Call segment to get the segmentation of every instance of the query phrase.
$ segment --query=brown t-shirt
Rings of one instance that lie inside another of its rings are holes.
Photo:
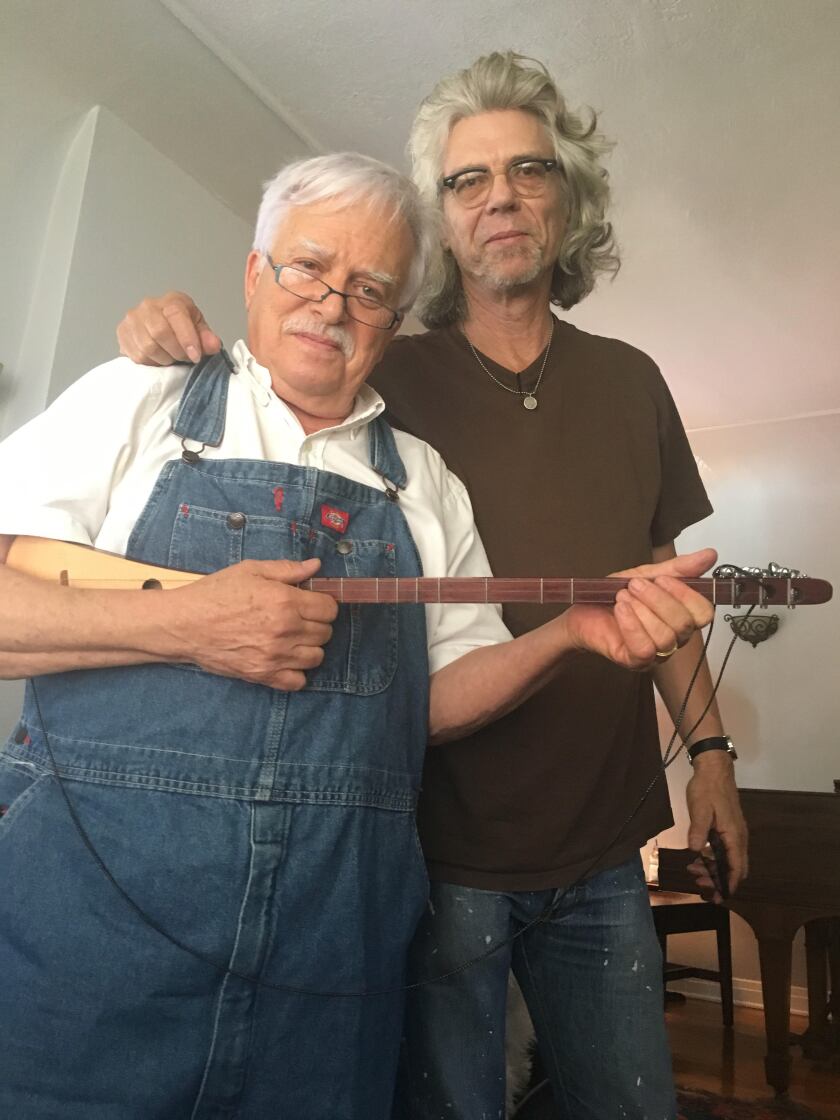
[[[386,400],[392,424],[429,442],[467,486],[493,572],[500,576],[599,576],[650,560],[652,546],[664,545],[711,510],[674,403],[657,368],[646,355],[619,341],[592,336],[558,320],[535,411],[524,410],[522,399],[498,387],[476,361],[461,331],[454,327],[394,340],[371,381]],[[432,878],[490,890],[533,890],[565,885],[592,867],[617,866],[650,837],[672,823],[664,778],[629,824],[624,824],[659,767],[659,747],[651,680],[591,655],[584,655],[566,667],[549,685],[515,711],[465,739],[428,749],[417,822]],[[547,621],[558,608],[514,604],[503,609],[506,623],[515,636]],[[493,375],[509,387],[533,388],[540,361],[517,377],[481,355]]]

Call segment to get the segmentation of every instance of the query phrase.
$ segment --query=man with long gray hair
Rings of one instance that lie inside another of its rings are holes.
[[[606,213],[610,188],[601,160],[608,146],[591,122],[572,113],[543,65],[510,52],[490,54],[440,83],[418,109],[409,144],[415,182],[441,215],[441,241],[419,311],[429,333],[395,340],[373,376],[397,426],[433,443],[468,487],[493,570],[501,575],[595,576],[634,564],[674,557],[677,534],[711,512],[679,416],[658,369],[648,357],[622,342],[586,334],[551,313],[551,304],[570,309],[591,291],[600,272],[614,272],[619,263]],[[452,971],[494,944],[498,951],[444,983],[420,986],[409,998],[397,1115],[415,1120],[479,1120],[504,1114],[504,1015],[508,970],[512,966],[527,1001],[559,1113],[568,1120],[675,1116],[675,1102],[663,1016],[660,958],[639,857],[639,845],[672,823],[659,753],[651,679],[585,656],[505,718],[427,755],[417,821],[432,882],[431,900],[412,946],[414,979]],[[733,890],[746,869],[746,833],[734,783],[731,744],[723,731],[704,664],[679,724],[691,758],[689,847],[699,850],[714,826],[727,846]],[[174,292],[131,313],[119,331],[123,351],[141,361],[180,358],[219,345],[193,302]],[[661,651],[652,678],[674,719],[703,650],[696,638]],[[508,605],[504,617],[513,634],[526,634],[548,618],[544,608]]]

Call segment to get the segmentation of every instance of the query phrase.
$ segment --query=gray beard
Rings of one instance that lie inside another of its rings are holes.
[[[544,264],[540,249],[535,246],[526,252],[519,248],[505,252],[497,257],[497,261],[518,259],[522,262],[517,270],[502,272],[485,260],[479,263],[473,275],[495,291],[502,292],[509,291],[532,282],[544,271]]]

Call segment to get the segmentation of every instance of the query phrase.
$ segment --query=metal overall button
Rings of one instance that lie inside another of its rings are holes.
[[[342,555],[349,555],[353,550],[353,544],[349,541],[343,540],[336,543],[336,551]]]
[[[206,444],[203,442],[198,450],[186,447],[186,436],[181,440],[182,452],[182,460],[190,464],[194,464],[200,461],[201,453],[205,450]]]
[[[394,502],[399,501],[399,491],[395,484],[383,474],[381,476],[385,489],[386,498],[390,501]]]
[[[246,524],[246,515],[241,512],[234,512],[227,515],[226,522],[228,528],[235,530],[240,530],[244,528]]]

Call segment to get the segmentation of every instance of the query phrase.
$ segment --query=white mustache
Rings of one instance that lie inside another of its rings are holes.
[[[349,359],[353,357],[355,350],[355,344],[351,334],[347,329],[338,325],[325,323],[320,320],[302,313],[297,315],[293,315],[284,320],[282,326],[282,333],[298,334],[303,333],[325,338],[339,346],[345,357]]]

